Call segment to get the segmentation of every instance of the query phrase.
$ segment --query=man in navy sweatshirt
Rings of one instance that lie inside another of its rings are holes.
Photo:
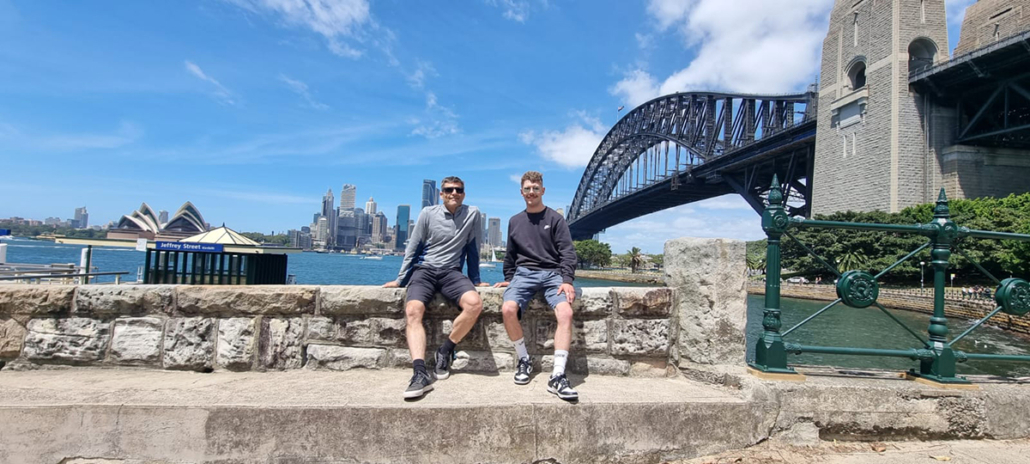
[[[578,394],[570,385],[565,373],[571,342],[573,311],[571,305],[575,298],[574,280],[577,260],[568,226],[564,218],[554,210],[545,206],[542,201],[545,190],[541,172],[529,171],[521,177],[521,193],[527,208],[509,219],[507,249],[503,266],[505,282],[498,283],[494,287],[507,287],[503,295],[502,314],[506,330],[515,347],[519,358],[514,382],[519,385],[529,384],[532,368],[532,361],[525,344],[520,320],[528,302],[538,291],[543,290],[545,298],[555,313],[557,326],[554,337],[554,368],[548,383],[548,391],[565,400],[578,401]]]

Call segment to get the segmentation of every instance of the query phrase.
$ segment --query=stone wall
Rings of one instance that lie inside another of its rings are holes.
[[[110,285],[57,286],[1,285],[0,290],[0,361],[9,361],[9,368],[61,365],[100,366],[136,366],[164,369],[202,371],[220,370],[241,371],[255,370],[385,368],[411,365],[405,338],[404,289],[350,286],[144,286]],[[664,375],[675,340],[674,290],[667,288],[583,288],[574,305],[575,317],[570,372],[620,375]],[[485,311],[476,325],[458,348],[469,353],[469,370],[494,372],[514,370],[515,355],[500,318],[502,289],[481,288]],[[552,361],[555,318],[539,295],[530,304],[523,322],[528,349],[546,369]],[[438,297],[429,306],[424,322],[430,351],[443,342],[459,309]]]
[[[1030,0],[979,0],[966,8],[961,29],[960,39],[954,53],[956,57],[989,45],[998,40],[1004,39],[1030,29]]]

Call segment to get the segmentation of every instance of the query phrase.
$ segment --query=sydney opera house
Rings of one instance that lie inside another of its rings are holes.
[[[162,224],[154,210],[144,202],[135,212],[121,217],[116,227],[110,230],[107,235],[107,239],[134,239],[145,238],[149,240],[176,241],[205,232],[209,229],[200,212],[191,202],[188,201],[182,205],[171,219],[166,223]]]

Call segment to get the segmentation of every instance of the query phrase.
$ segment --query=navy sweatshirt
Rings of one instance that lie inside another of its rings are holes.
[[[509,221],[507,246],[503,266],[505,281],[511,282],[517,267],[521,266],[533,270],[546,270],[560,273],[564,283],[573,283],[577,260],[568,226],[564,218],[551,208],[546,207],[543,211],[536,213],[529,213],[525,210],[513,216]]]

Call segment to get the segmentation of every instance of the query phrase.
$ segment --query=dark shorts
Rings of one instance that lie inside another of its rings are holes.
[[[519,307],[518,316],[520,320],[528,302],[539,291],[543,290],[545,299],[551,308],[555,309],[558,304],[567,302],[566,295],[557,293],[564,280],[558,272],[543,270],[533,270],[518,266],[514,275],[503,295],[503,301],[515,301]]]
[[[427,306],[436,292],[440,292],[447,299],[457,304],[464,293],[475,290],[474,286],[468,277],[462,274],[460,270],[448,269],[416,268],[407,286],[406,301],[420,301]]]

